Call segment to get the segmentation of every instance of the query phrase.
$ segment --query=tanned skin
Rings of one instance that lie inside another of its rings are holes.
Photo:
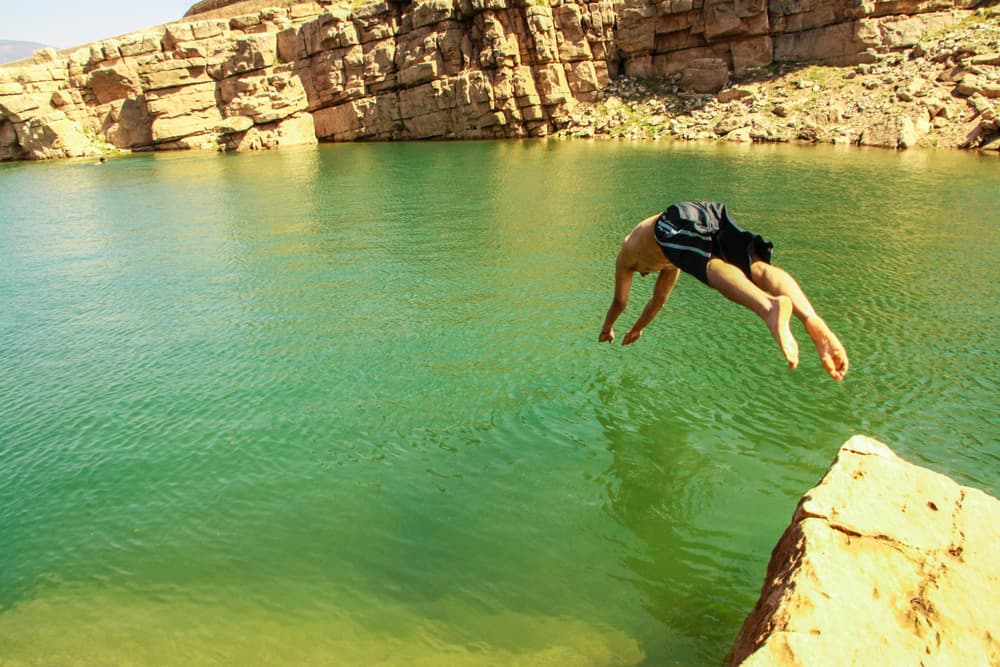
[[[797,282],[786,271],[754,257],[751,266],[751,280],[737,267],[713,256],[707,263],[708,284],[727,298],[753,311],[764,321],[790,367],[795,369],[799,362],[798,345],[790,330],[790,320],[793,315],[802,321],[817,349],[823,367],[834,380],[841,381],[848,371],[849,363],[846,351],[837,337],[817,313]],[[616,260],[614,295],[599,336],[599,342],[613,342],[615,338],[613,326],[626,307],[635,272],[644,276],[658,271],[652,295],[635,323],[622,339],[622,346],[634,343],[663,307],[679,277],[680,270],[667,259],[655,239],[654,227],[658,214],[641,221],[625,239]]]

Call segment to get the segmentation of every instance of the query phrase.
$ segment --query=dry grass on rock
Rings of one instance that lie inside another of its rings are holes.
[[[874,54],[874,63],[843,67],[814,65],[777,64],[740,73],[717,95],[686,94],[678,89],[679,75],[665,82],[622,78],[605,87],[597,103],[577,105],[569,125],[557,136],[654,140],[665,139],[758,142],[811,142],[856,144],[899,148],[922,147],[956,147],[1000,151],[997,113],[1000,108],[1000,7],[979,10],[963,23],[935,34],[924,35],[915,46],[896,53]]]

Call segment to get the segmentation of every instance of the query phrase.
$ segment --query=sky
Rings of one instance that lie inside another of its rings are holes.
[[[197,0],[86,0],[82,2],[70,0],[0,0],[0,40],[11,40],[35,42],[58,48],[69,48],[180,19]]]

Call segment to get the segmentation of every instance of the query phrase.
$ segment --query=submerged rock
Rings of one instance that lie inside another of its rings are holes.
[[[1000,513],[1000,501],[984,493],[958,484],[947,477],[901,460],[885,444],[857,435],[844,444],[822,482],[802,498],[790,525],[773,551],[760,598],[744,624],[727,659],[726,665],[825,665],[829,664],[930,665],[987,665],[1000,663]]]

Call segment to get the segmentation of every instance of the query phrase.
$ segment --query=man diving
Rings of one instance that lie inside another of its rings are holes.
[[[739,228],[731,218],[724,204],[716,202],[682,202],[670,205],[664,212],[641,221],[625,239],[616,260],[614,296],[599,336],[599,342],[611,342],[616,338],[612,327],[626,306],[635,271],[645,275],[658,272],[652,295],[636,322],[623,338],[622,346],[635,342],[664,305],[682,271],[689,273],[735,302],[755,312],[765,323],[791,368],[799,364],[799,348],[789,326],[792,314],[801,320],[815,344],[823,367],[834,380],[841,381],[848,371],[849,363],[845,348],[823,319],[819,317],[802,289],[791,275],[770,263],[772,244],[758,235]]]

